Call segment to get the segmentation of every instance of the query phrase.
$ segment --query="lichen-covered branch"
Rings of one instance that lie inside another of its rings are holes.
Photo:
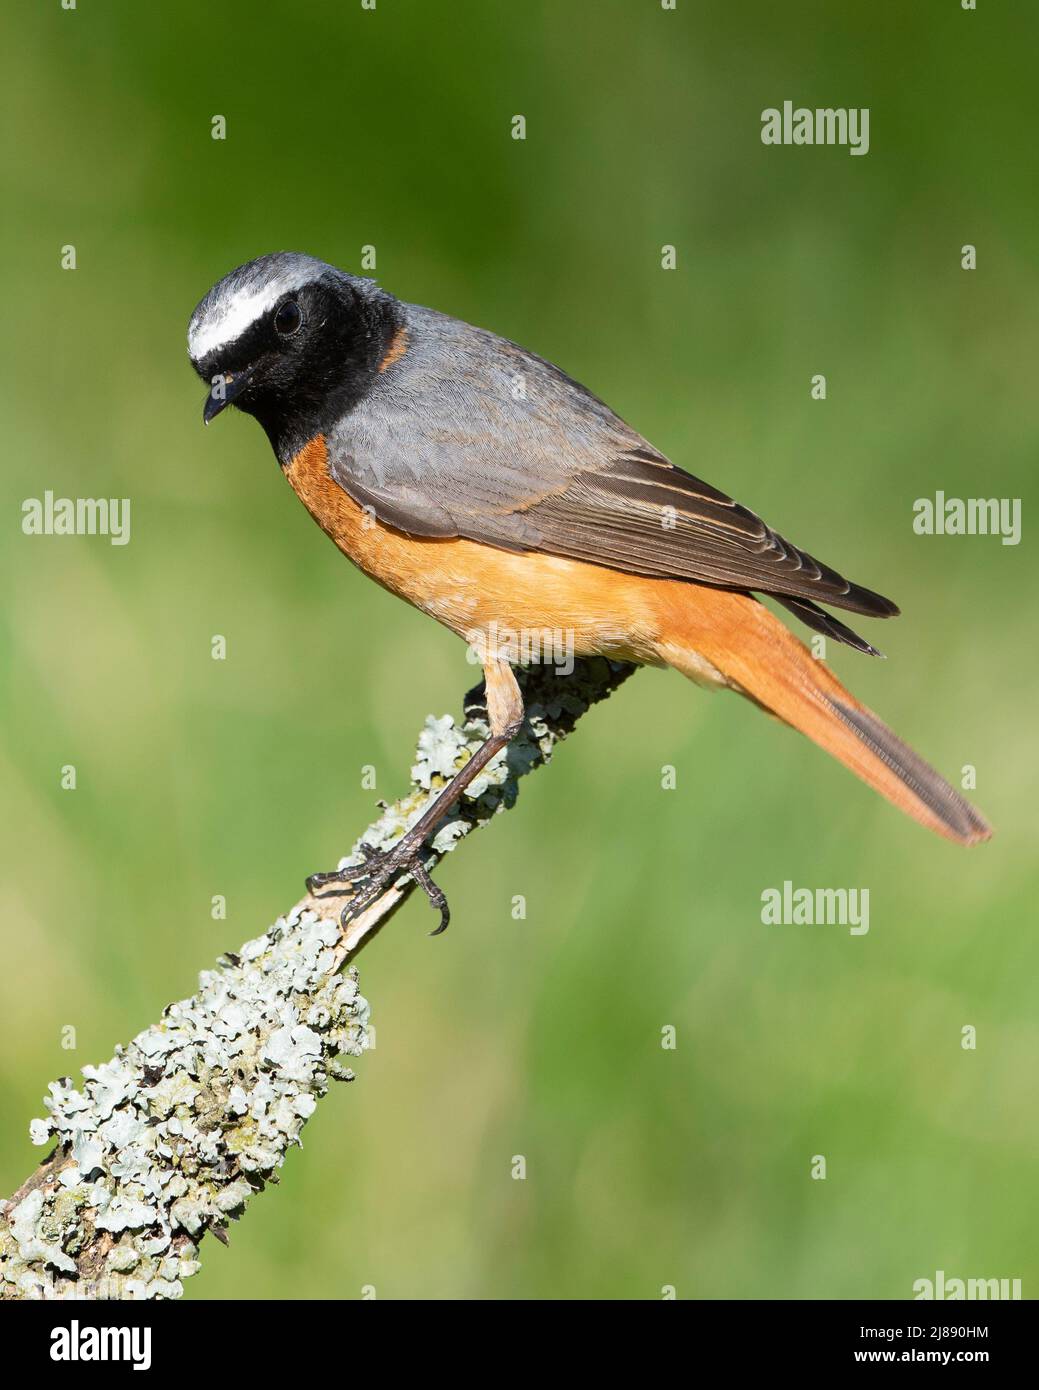
[[[415,885],[407,879],[392,886],[343,933],[337,917],[343,900],[302,899],[267,931],[201,973],[197,993],[165,1008],[161,1019],[99,1066],[84,1066],[79,1087],[66,1077],[52,1084],[44,1101],[48,1114],[29,1126],[34,1143],[58,1142],[50,1155],[0,1210],[0,1298],[167,1298],[180,1296],[184,1279],[199,1270],[199,1243],[207,1231],[226,1241],[225,1227],[277,1173],[331,1080],[353,1078],[348,1062],[366,1049],[368,1010],[350,960],[399,907]],[[608,695],[631,673],[631,667],[596,659],[577,662],[570,676],[539,666],[519,674],[527,710],[525,727],[504,755],[490,764],[433,836],[427,864],[430,868],[469,833],[515,802],[518,778],[542,764],[589,706]],[[395,842],[487,735],[486,718],[474,691],[461,726],[448,716],[426,719],[411,775],[412,789],[366,830],[342,865],[361,863],[361,843],[380,849]]]

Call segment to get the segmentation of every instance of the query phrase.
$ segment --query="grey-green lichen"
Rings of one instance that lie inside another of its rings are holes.
[[[48,1114],[29,1125],[35,1144],[57,1141],[55,1149],[8,1203],[0,1203],[0,1298],[171,1298],[181,1295],[184,1280],[198,1271],[198,1244],[208,1231],[224,1239],[223,1229],[276,1174],[331,1080],[353,1078],[345,1059],[360,1055],[368,1045],[368,1005],[358,992],[356,971],[338,972],[360,940],[346,946],[337,921],[341,900],[304,899],[265,933],[202,974],[196,995],[167,1007],[161,1020],[99,1066],[85,1066],[79,1088],[66,1078],[52,1084],[44,1101]],[[479,776],[433,838],[427,863],[431,867],[466,835],[515,802],[518,778],[546,762],[588,707],[609,695],[635,668],[600,658],[578,660],[568,676],[540,666],[518,673],[527,713],[523,732]],[[448,716],[428,719],[420,735],[411,789],[363,833],[342,866],[395,842],[488,734],[484,711],[474,699],[461,726]],[[368,914],[376,926],[397,908],[413,885],[409,882]]]
[[[0,1221],[0,1290],[9,1297],[166,1298],[180,1296],[183,1280],[198,1270],[197,1243],[206,1231],[220,1231],[277,1172],[331,1080],[352,1078],[344,1059],[356,1057],[367,1047],[368,1006],[358,991],[356,971],[334,974],[337,925],[300,909],[202,975],[196,995],[168,1006],[161,1019],[100,1066],[84,1066],[79,1087],[66,1078],[52,1084],[44,1101],[48,1115],[29,1126],[34,1143],[58,1142],[54,1155],[13,1200]]]

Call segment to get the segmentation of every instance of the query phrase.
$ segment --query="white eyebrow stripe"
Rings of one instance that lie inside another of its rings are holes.
[[[314,280],[313,267],[304,267],[295,275],[283,275],[253,290],[240,290],[227,303],[216,306],[204,315],[200,321],[189,326],[188,339],[189,354],[196,361],[202,360],[211,352],[234,341],[275,305],[284,294]]]

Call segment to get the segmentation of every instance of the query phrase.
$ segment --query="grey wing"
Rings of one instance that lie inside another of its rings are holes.
[[[335,481],[386,524],[413,535],[465,538],[506,549],[542,551],[634,573],[775,595],[811,625],[847,641],[852,635],[816,608],[814,600],[877,617],[898,613],[893,602],[850,582],[786,540],[726,494],[674,466],[593,395],[549,363],[504,340],[426,310],[411,310],[411,341],[398,371],[380,385],[329,440],[330,466]]]

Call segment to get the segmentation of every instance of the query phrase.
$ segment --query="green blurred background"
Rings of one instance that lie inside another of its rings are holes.
[[[282,1176],[188,1286],[188,1297],[466,1297],[678,1297],[907,1298],[921,1276],[1018,1277],[1035,1294],[1039,1043],[1034,839],[1035,645],[1031,612],[1037,272],[1034,67],[1039,15],[926,4],[579,3],[402,0],[150,5],[54,1],[10,12],[4,58],[3,382],[3,970],[0,976],[0,1191],[11,1192],[40,1157],[26,1137],[48,1079],[101,1059],[193,987],[197,972],[296,899],[305,873],[332,865],[374,811],[360,768],[376,764],[381,796],[401,792],[421,719],[457,708],[473,674],[457,641],[365,580],[337,554],[287,489],[256,423],[233,414],[203,433],[201,388],[185,358],[185,322],[209,284],[245,258],[291,247],[354,269],[370,243],[385,287],[520,340],[591,386],[676,461],[732,492],[807,549],[903,604],[900,622],[865,628],[890,659],[832,651],[836,672],[950,776],[972,763],[995,842],[967,853],[916,828],[811,746],[734,698],[704,694],[670,673],[644,672],[589,717],[550,770],[526,782],[517,808],[440,870],[455,916],[447,936],[429,941],[430,910],[415,899],[359,962],[379,1045],[324,1103]],[[759,112],[784,101],[871,108],[871,152],[763,147]],[[132,542],[22,536],[21,502],[46,490],[132,499]],[[911,503],[935,493],[1024,497],[1024,542],[913,535]],[[871,888],[871,931],[760,924],[760,892],[784,882]],[[963,243],[978,245],[978,270],[959,268]],[[62,764],[77,765],[78,790],[59,789]],[[829,378],[825,403],[808,396],[813,373]],[[214,893],[227,894],[228,921],[210,920]],[[228,637],[227,661],[210,659],[212,634]],[[677,246],[677,270],[660,269],[661,245]],[[509,138],[514,114],[527,116],[527,141]],[[227,141],[210,139],[212,115],[227,117]],[[814,1154],[827,1156],[827,1181],[810,1180]],[[677,767],[677,790],[661,791],[662,765]]]

